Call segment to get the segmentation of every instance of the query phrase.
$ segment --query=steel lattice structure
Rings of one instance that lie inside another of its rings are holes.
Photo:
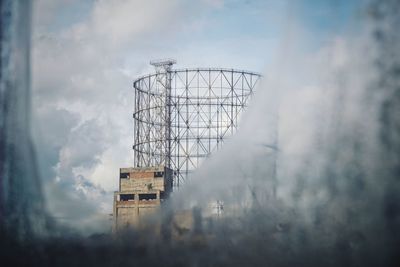
[[[174,185],[178,186],[187,179],[189,173],[197,168],[204,158],[208,157],[211,153],[220,148],[226,138],[234,134],[238,126],[239,116],[246,107],[256,85],[260,79],[261,75],[253,72],[230,69],[222,69],[206,68],[173,70],[171,67],[174,61],[151,62],[156,68],[156,73],[137,78],[133,84],[135,91],[134,128],[134,163],[136,167],[148,167],[160,165],[164,165],[174,170]]]

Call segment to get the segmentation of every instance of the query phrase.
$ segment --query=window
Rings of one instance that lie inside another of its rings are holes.
[[[157,194],[139,194],[139,200],[153,200],[157,199]]]
[[[154,177],[163,177],[164,173],[163,171],[157,171],[159,172],[154,172]]]
[[[132,194],[120,194],[120,201],[132,201],[136,198],[133,197],[136,195]]]
[[[120,178],[129,178],[129,173],[120,173]]]
[[[166,200],[164,199],[168,198],[168,194],[164,191],[161,191],[163,192],[160,192],[160,199],[162,200]]]

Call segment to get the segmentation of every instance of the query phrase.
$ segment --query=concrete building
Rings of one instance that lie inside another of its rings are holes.
[[[163,166],[155,166],[157,167],[134,168],[120,168],[119,183],[119,191],[114,193],[113,218],[113,231],[116,232],[121,229],[132,226],[135,227],[140,227],[146,215],[152,214],[159,209],[163,201],[168,198],[168,197],[172,191],[173,179],[173,171],[170,169]]]

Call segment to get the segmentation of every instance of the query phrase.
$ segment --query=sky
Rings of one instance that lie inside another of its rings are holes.
[[[131,166],[133,162],[132,144],[133,136],[133,94],[132,83],[135,78],[153,71],[150,60],[162,58],[173,58],[177,60],[176,68],[197,67],[218,67],[242,69],[258,72],[267,77],[280,59],[284,58],[286,63],[295,60],[286,48],[290,46],[306,53],[314,53],[339,42],[340,36],[352,31],[360,14],[358,8],[362,1],[329,1],[216,0],[169,0],[141,0],[85,0],[39,0],[34,3],[32,46],[32,100],[33,134],[49,210],[56,220],[83,229],[93,231],[106,227],[112,205],[113,191],[117,190],[119,168]],[[105,222],[99,226],[91,223],[99,218]],[[287,80],[294,79],[301,74],[293,73]]]

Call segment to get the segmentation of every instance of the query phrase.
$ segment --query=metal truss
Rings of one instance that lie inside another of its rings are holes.
[[[174,170],[174,186],[178,187],[188,178],[189,174],[199,166],[204,159],[221,147],[225,139],[234,134],[237,128],[241,112],[245,109],[255,87],[260,79],[261,75],[253,72],[229,69],[188,69],[174,70],[169,67],[159,71],[160,66],[156,66],[157,72],[137,79],[133,84],[135,91],[134,128],[134,163],[136,167],[149,167],[159,165],[164,165]]]

